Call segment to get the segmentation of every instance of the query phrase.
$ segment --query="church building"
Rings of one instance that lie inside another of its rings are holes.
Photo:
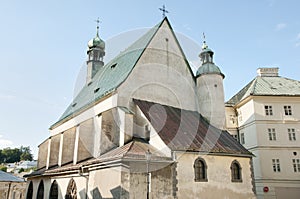
[[[255,198],[255,188],[253,180],[252,154],[231,136],[225,129],[225,113],[223,80],[224,76],[219,67],[213,63],[213,53],[204,40],[200,57],[202,63],[194,75],[167,17],[166,17],[108,63],[104,63],[105,43],[99,36],[98,29],[95,37],[88,42],[88,55],[86,84],[58,120],[50,128],[50,136],[39,145],[38,170],[26,176],[28,184],[26,198],[49,199],[63,198],[72,199],[78,198],[113,199],[139,199],[143,198],[162,199],[176,199],[215,198],[246,199]]]

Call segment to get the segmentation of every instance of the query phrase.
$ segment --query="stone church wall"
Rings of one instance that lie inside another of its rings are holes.
[[[61,135],[59,134],[57,135],[56,135],[52,137],[51,137],[50,154],[49,163],[49,167],[51,167],[57,165],[58,165],[59,153],[60,143],[60,139]]]
[[[40,169],[46,167],[47,161],[48,151],[49,139],[47,139],[47,140],[43,142],[43,143],[39,145],[38,158],[37,170],[38,169]]]
[[[68,130],[63,133],[63,138],[62,155],[62,165],[69,163],[73,161],[74,152],[75,142],[75,138],[76,134],[75,127]]]
[[[119,127],[120,125],[120,121],[118,112],[116,108],[113,108],[113,109],[106,111],[102,113],[102,117],[101,136],[101,145],[100,143],[101,152],[102,154],[117,146],[119,146],[120,136],[120,131]]]
[[[192,73],[189,68],[171,31],[166,22],[162,25],[163,27],[156,34],[150,43],[148,48],[144,52],[132,72],[126,80],[118,89],[118,106],[130,107],[131,98],[141,99],[147,101],[151,101],[176,107],[189,110],[197,110],[196,106],[195,81]]]

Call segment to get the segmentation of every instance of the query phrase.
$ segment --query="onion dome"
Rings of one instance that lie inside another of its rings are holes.
[[[208,47],[205,41],[204,41],[202,46],[202,50],[199,56],[202,62],[202,64],[198,69],[196,73],[196,76],[198,76],[206,74],[220,74],[224,79],[224,75],[221,71],[218,66],[213,63],[213,56],[214,52],[209,48]]]

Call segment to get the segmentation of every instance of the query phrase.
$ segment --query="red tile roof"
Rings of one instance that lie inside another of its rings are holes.
[[[177,108],[159,104],[135,99],[134,102],[140,109],[156,131],[164,143],[172,150],[197,151],[211,153],[230,154],[253,155],[231,136],[227,131],[223,131],[209,124],[206,119],[197,112],[180,109]]]

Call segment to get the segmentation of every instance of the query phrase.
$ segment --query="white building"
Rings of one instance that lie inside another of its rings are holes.
[[[267,199],[296,199],[300,198],[300,82],[298,81],[278,76],[278,68],[259,68],[257,71],[258,75],[227,102],[226,107],[226,119],[227,129],[250,151],[256,156],[253,158],[254,168],[254,173],[257,197]]]
[[[244,199],[254,198],[251,161],[253,155],[229,135],[228,131],[223,131],[225,116],[223,82],[224,76],[219,69],[213,62],[213,51],[204,43],[200,56],[202,63],[195,76],[192,71],[167,18],[165,18],[124,51],[107,64],[102,63],[105,52],[105,43],[101,40],[97,31],[97,36],[88,43],[87,80],[85,86],[57,122],[50,127],[50,136],[39,147],[38,170],[28,175],[27,198],[125,198],[137,199],[144,198],[176,198],[193,199],[201,197],[206,198],[219,198]]]

